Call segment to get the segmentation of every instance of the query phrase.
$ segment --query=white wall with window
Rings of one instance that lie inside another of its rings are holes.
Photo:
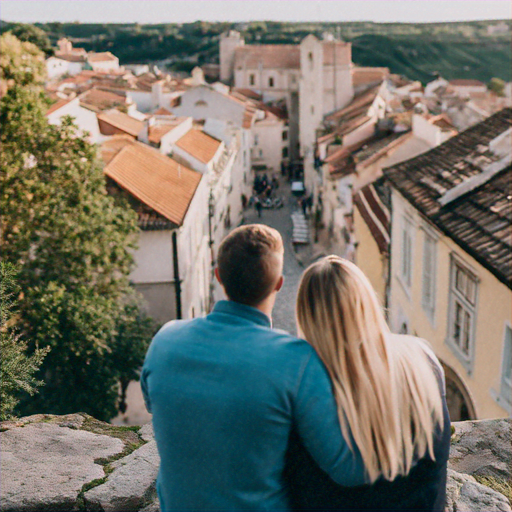
[[[504,417],[512,413],[510,382],[511,378],[511,363],[512,291],[509,285],[501,281],[488,269],[475,259],[453,240],[440,231],[396,190],[392,189],[390,260],[388,306],[390,325],[394,332],[407,332],[427,340],[440,360],[458,380],[464,391],[467,407],[476,419]],[[409,224],[403,220],[408,219],[412,225],[411,254],[407,254]],[[403,273],[408,274],[410,267],[411,289],[405,287]]]
[[[454,255],[451,258],[449,312],[448,323],[447,344],[451,347],[455,354],[461,361],[468,372],[472,371],[474,356],[474,344],[475,332],[478,278],[468,267],[463,261]]]

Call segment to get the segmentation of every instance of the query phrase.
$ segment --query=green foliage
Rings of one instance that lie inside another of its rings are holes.
[[[353,43],[353,59],[356,64],[366,66],[387,66],[393,73],[404,74],[412,79],[426,81],[431,80],[434,72],[438,72],[447,79],[462,78],[473,78],[488,82],[493,76],[508,81],[512,78],[511,40],[510,32],[492,33],[487,30],[498,21],[482,21],[451,23],[428,23],[318,22],[289,23],[265,21],[255,21],[248,23],[215,23],[198,21],[193,23],[144,25],[138,24],[93,24],[67,23],[36,24],[54,41],[63,36],[80,39],[80,45],[88,50],[112,52],[118,56],[123,64],[162,61],[173,70],[186,72],[187,68],[183,63],[196,58],[199,64],[218,62],[218,47],[220,34],[231,29],[239,30],[248,44],[297,44],[310,33],[320,38],[325,31]],[[511,20],[503,20],[506,24],[511,25]],[[8,29],[13,25],[5,24]]]
[[[40,28],[30,24],[19,23],[14,25],[11,30],[11,33],[23,42],[30,42],[36,46],[48,56],[54,53],[47,33]]]
[[[33,395],[43,383],[35,379],[35,375],[49,349],[36,349],[30,357],[26,354],[27,342],[22,340],[15,326],[17,299],[19,295],[19,289],[15,280],[16,272],[12,265],[1,261],[0,266],[0,299],[1,303],[0,322],[0,349],[1,353],[0,372],[0,420],[9,419],[18,402],[18,394],[22,392]]]
[[[125,305],[122,312],[117,321],[116,335],[113,342],[110,355],[113,367],[117,368],[120,392],[119,409],[123,414],[126,410],[126,392],[130,381],[139,379],[139,374],[138,369],[144,357],[149,345],[150,340],[156,331],[156,323],[142,312],[134,296]]]
[[[489,82],[488,85],[488,89],[493,92],[499,96],[504,96],[504,93],[505,83],[502,79],[493,77]]]
[[[25,85],[41,83],[44,79],[45,73],[44,56],[38,48],[33,44],[29,42],[22,42],[9,32],[0,35],[0,46],[2,50],[0,54],[0,82],[6,85],[11,85],[16,82],[19,85]]]
[[[42,364],[40,374],[46,384],[39,394],[20,403],[21,413],[48,413],[61,414],[84,411],[100,419],[108,420],[116,415],[120,380],[129,373],[126,365],[133,364],[136,369],[142,364],[143,354],[139,338],[131,348],[125,334],[122,344],[126,351],[124,367],[111,357],[118,347],[118,330],[133,331],[125,310],[126,298],[133,296],[128,281],[137,231],[136,213],[120,198],[115,199],[107,194],[103,171],[97,160],[96,148],[79,135],[71,120],[65,118],[61,126],[49,125],[44,114],[47,106],[40,88],[24,82],[12,85],[0,101],[1,150],[0,233],[4,260],[19,265],[19,284],[25,293],[19,305],[19,323],[22,334],[29,341],[29,350],[34,351],[39,347],[50,347],[51,351]],[[135,304],[129,312],[135,314]]]

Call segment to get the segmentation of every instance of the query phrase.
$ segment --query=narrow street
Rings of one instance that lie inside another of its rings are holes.
[[[285,249],[283,274],[285,278],[284,285],[277,298],[273,314],[273,327],[284,330],[296,335],[295,314],[295,304],[297,288],[303,269],[299,263],[294,252],[292,241],[292,224],[291,215],[297,207],[297,200],[291,195],[289,183],[283,182],[275,194],[283,198],[284,207],[277,209],[262,209],[261,219],[254,208],[249,207],[245,213],[245,224],[258,223],[265,224],[278,230],[282,234]]]

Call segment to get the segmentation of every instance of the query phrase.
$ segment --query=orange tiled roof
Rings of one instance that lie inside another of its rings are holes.
[[[111,111],[103,112],[97,114],[98,119],[107,123],[135,137],[139,134],[143,127],[143,122],[119,111],[115,110],[109,110]]]
[[[87,57],[88,62],[100,62],[111,61],[115,61],[118,59],[110,52],[101,52],[97,53],[93,52],[90,52]]]
[[[250,69],[257,69],[260,65],[265,69],[300,69],[300,45],[247,45],[235,49],[235,68],[241,68],[246,67]]]
[[[68,53],[56,52],[55,55],[57,58],[71,62],[85,62],[86,60],[86,53],[84,50],[84,53]]]
[[[172,115],[172,112],[163,107],[160,107],[152,114],[157,115]]]
[[[195,129],[191,129],[182,137],[176,142],[176,145],[198,160],[203,163],[208,163],[215,155],[222,142],[208,135],[202,131]]]
[[[61,99],[56,102],[52,105],[50,107],[46,112],[47,116],[63,107],[75,99],[76,98],[73,98],[69,99]]]
[[[105,162],[104,173],[126,191],[142,203],[178,226],[182,224],[196,190],[202,177],[201,173],[195,171],[162,154],[150,147],[122,136],[113,138],[102,145],[102,156]]]
[[[164,123],[153,125],[149,127],[148,140],[153,143],[159,144],[163,136],[186,120],[186,117],[176,117],[176,118],[169,120]]]
[[[376,82],[382,81],[389,76],[389,68],[385,67],[365,67],[359,68],[357,67],[352,69],[352,78],[354,87],[361,85],[370,84]]]
[[[455,79],[449,81],[449,84],[455,86],[484,86],[486,85],[482,82],[478,80],[474,79]]]
[[[84,106],[98,112],[105,110],[111,109],[117,106],[124,106],[128,103],[125,97],[111,92],[101,90],[96,88],[92,88],[84,93],[80,96],[80,103]]]

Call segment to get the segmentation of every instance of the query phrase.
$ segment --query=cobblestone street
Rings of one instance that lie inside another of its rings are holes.
[[[278,230],[282,235],[285,249],[283,274],[285,278],[284,285],[277,298],[273,314],[273,327],[286,330],[292,334],[296,334],[295,317],[295,304],[297,288],[303,268],[299,263],[293,249],[292,240],[292,225],[291,214],[297,207],[297,201],[291,194],[289,184],[283,183],[277,191],[277,195],[283,197],[284,207],[279,209],[263,209],[259,219],[255,208],[248,208],[245,214],[245,224],[256,223],[265,224]],[[308,250],[299,248],[299,252]]]

